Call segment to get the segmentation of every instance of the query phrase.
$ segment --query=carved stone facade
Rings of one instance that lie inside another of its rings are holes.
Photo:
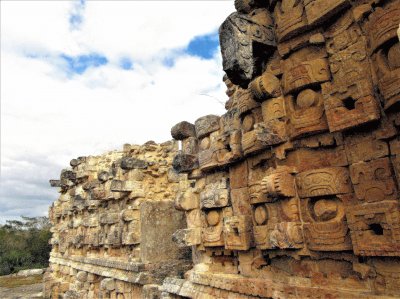
[[[179,195],[180,187],[186,183],[185,175],[179,175],[171,167],[172,159],[177,153],[177,143],[169,141],[163,144],[147,143],[142,146],[132,145],[125,145],[122,151],[111,152],[101,156],[82,157],[71,160],[71,169],[62,171],[60,180],[52,180],[50,184],[60,188],[60,197],[51,207],[49,213],[53,226],[51,243],[53,247],[50,259],[50,266],[45,277],[45,298],[75,298],[79,299],[112,298],[156,298],[160,293],[159,288],[166,276],[179,277],[191,267],[190,249],[180,248],[172,241],[172,235],[175,231],[186,227],[184,213],[175,209],[173,199]]]
[[[178,170],[192,181],[183,207],[192,228],[174,233],[178,243],[192,247],[194,265],[184,279],[165,279],[163,286],[167,298],[396,298],[400,296],[400,211],[399,198],[400,78],[400,45],[397,34],[400,21],[400,1],[358,0],[302,0],[256,1],[236,0],[235,4],[238,11],[230,15],[220,28],[220,37],[228,99],[225,115],[201,117],[194,125],[196,134],[190,136],[191,167],[181,167],[176,159]],[[184,144],[189,144],[187,138],[178,138]]]
[[[210,114],[199,118],[192,124],[184,120],[171,129],[172,137],[181,144],[178,151],[173,143],[127,147],[123,152],[71,161],[72,169],[61,172],[61,180],[51,182],[61,187],[61,195],[50,211],[54,225],[53,250],[46,288],[55,299],[58,294],[71,298],[228,298],[400,298],[400,45],[399,40],[400,0],[235,0],[236,12],[230,14],[220,27],[220,40],[227,91],[226,114],[219,116]],[[173,247],[171,240],[182,249],[191,250],[191,256]],[[174,209],[169,200],[175,198]]]

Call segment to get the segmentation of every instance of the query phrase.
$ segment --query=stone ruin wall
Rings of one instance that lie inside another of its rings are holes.
[[[177,152],[178,143],[172,141],[161,144],[149,142],[142,146],[124,144],[123,151],[114,151],[101,156],[80,157],[71,161],[72,168],[63,170],[59,180],[50,181],[51,185],[60,189],[60,197],[50,208],[49,215],[53,225],[51,243],[53,247],[50,258],[50,266],[45,276],[45,298],[87,299],[104,298],[126,299],[147,298],[156,298],[151,294],[159,294],[158,287],[167,275],[180,277],[191,267],[190,250],[183,248],[178,248],[171,238],[175,230],[185,227],[185,219],[183,213],[174,209],[174,199],[185,181],[185,177],[176,173],[171,166],[172,159]]]
[[[182,142],[182,150],[174,159],[174,169],[187,174],[192,183],[186,197],[177,198],[176,206],[185,211],[188,227],[174,234],[182,245],[192,246],[195,256],[193,269],[187,273],[186,280],[166,279],[164,288],[174,294],[190,297],[198,296],[192,289],[206,289],[208,293],[218,298],[236,298],[249,296],[268,298],[400,298],[400,208],[399,204],[400,166],[400,45],[397,33],[400,21],[400,1],[292,0],[274,1],[236,0],[235,4],[237,11],[229,16],[220,27],[220,39],[227,94],[226,112],[223,116],[208,115],[200,118],[193,124],[182,122],[173,127],[171,136]]]
[[[51,264],[46,287],[54,296],[83,294],[80,298],[326,298],[399,298],[400,292],[400,45],[397,33],[400,21],[400,0],[235,0],[236,12],[227,17],[220,28],[220,39],[227,92],[226,112],[223,116],[209,115],[197,119],[194,124],[184,121],[171,128],[172,137],[180,143],[181,150],[169,150],[166,168],[156,167],[156,175],[147,173],[157,152],[146,157],[142,147],[96,158],[96,163],[88,159],[61,175],[61,196],[50,212],[55,223]],[[165,210],[186,222],[176,221],[161,240],[166,244],[173,240],[182,250],[191,249],[191,255],[171,245],[173,256],[162,255],[162,262],[144,258],[146,250],[152,252],[157,235],[169,222],[144,206],[161,203],[162,199],[169,203]],[[147,168],[135,167],[125,170],[122,161],[125,156],[146,160]],[[93,174],[84,182],[79,179],[82,167]],[[154,183],[137,184],[139,172]],[[98,243],[84,240],[92,235],[91,230],[98,233]],[[144,229],[142,221],[153,215],[153,224]],[[158,273],[164,264],[177,266]],[[102,175],[106,168],[107,180],[103,182]],[[175,211],[168,199],[175,199]]]

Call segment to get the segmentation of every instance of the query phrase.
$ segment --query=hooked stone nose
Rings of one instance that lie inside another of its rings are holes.
[[[219,31],[221,51],[223,62],[223,68],[231,82],[236,85],[246,88],[252,79],[261,74],[266,63],[273,54],[276,48],[273,19],[267,9],[253,9],[248,15],[236,12],[230,15],[221,25]],[[248,5],[248,1],[236,1],[240,3]]]

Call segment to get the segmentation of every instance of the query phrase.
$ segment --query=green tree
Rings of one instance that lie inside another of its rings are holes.
[[[21,216],[22,220],[17,220],[7,221],[5,225],[0,226],[0,275],[5,275],[16,272],[22,269],[48,267],[49,254],[52,247],[48,244],[51,237],[50,228],[50,223],[48,217],[27,217]]]

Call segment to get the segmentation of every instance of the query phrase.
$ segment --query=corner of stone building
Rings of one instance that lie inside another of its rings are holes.
[[[211,114],[198,118],[193,124],[184,120],[170,129],[174,140],[163,144],[125,145],[123,150],[96,157],[80,157],[71,161],[72,168],[61,171],[60,180],[50,180],[51,185],[60,188],[60,196],[50,209],[53,237],[49,271],[45,274],[45,295],[51,298],[247,298],[400,298],[400,90],[400,0],[280,0],[259,1],[235,0],[236,11],[227,17],[219,29],[225,83],[227,87],[226,113],[220,116]]]

